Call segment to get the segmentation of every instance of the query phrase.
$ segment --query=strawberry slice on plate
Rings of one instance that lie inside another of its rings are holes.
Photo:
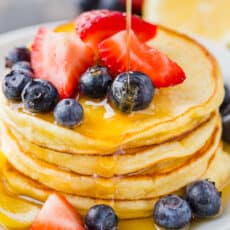
[[[82,223],[80,216],[75,210],[67,201],[65,198],[57,194],[53,194],[49,196],[49,197],[42,208],[32,225],[31,230],[64,230],[85,230]]]
[[[156,49],[151,47],[146,44],[141,42],[133,32],[131,32],[130,43],[130,71],[139,71],[144,73],[150,77],[155,87],[166,87],[175,85],[181,83],[186,79],[185,74],[181,67],[170,59],[167,56]],[[121,31],[113,36],[101,42],[98,46],[99,51],[99,55],[104,65],[107,66],[114,75],[123,72],[127,70],[127,57],[126,38],[127,34],[126,31]]]
[[[115,34],[116,33],[126,29],[126,17],[125,13],[120,12],[116,11],[102,10],[95,10],[86,12],[77,17],[75,21],[75,26],[77,31],[79,35],[82,40],[89,43],[94,47],[100,42],[105,39]],[[133,30],[141,41],[145,42],[149,40],[155,36],[157,28],[156,25],[151,24],[145,21],[136,15],[132,15],[131,20]]]
[[[87,68],[93,64],[94,58],[94,54],[91,48],[90,48],[74,33],[57,33],[50,31],[45,28],[40,28],[38,31],[32,46],[31,55],[31,61],[34,72],[36,78],[44,79],[50,81],[57,89],[61,98],[67,98],[73,96],[76,91],[76,87],[79,79],[81,75]]]

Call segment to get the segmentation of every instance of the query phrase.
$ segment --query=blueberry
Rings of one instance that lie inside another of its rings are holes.
[[[5,67],[10,68],[16,63],[20,61],[25,61],[30,62],[30,50],[28,48],[24,47],[19,47],[15,48],[9,52],[9,53],[5,58]]]
[[[123,4],[122,3],[120,0],[100,0],[98,6],[99,9],[107,9],[112,10],[125,11],[125,5]]]
[[[224,100],[221,106],[220,107],[220,111],[222,118],[222,128],[223,130],[222,134],[222,138],[225,142],[230,143],[230,90],[228,86],[226,84],[224,87],[225,91],[225,95]]]
[[[97,206],[93,206],[88,212],[85,218],[85,222],[86,230],[117,230],[118,228],[118,218],[115,213],[115,212],[110,206],[104,205],[95,205]]]
[[[222,116],[222,117],[227,115],[230,114],[230,90],[228,86],[226,85],[224,86],[225,92],[224,101],[222,103],[220,107],[220,112]]]
[[[29,72],[12,71],[4,77],[2,83],[2,89],[4,94],[7,99],[11,100],[20,101],[22,92],[27,83],[30,83],[28,82],[32,81],[33,75]]]
[[[219,213],[221,206],[221,195],[217,190],[214,184],[214,183],[211,182],[207,180],[200,180],[193,183],[186,188],[186,198],[195,216],[200,217],[208,217],[217,215]]]
[[[224,142],[225,140],[225,142],[230,144],[230,114],[228,115],[227,115],[223,117],[222,118],[222,138]]]
[[[58,124],[68,127],[72,127],[78,124],[82,121],[83,117],[83,109],[81,105],[74,99],[62,99],[56,106],[54,112],[54,117]]]
[[[96,9],[98,8],[98,4],[99,0],[79,0],[79,5],[82,11],[87,11],[91,10]]]
[[[154,212],[153,214],[155,223],[161,227],[169,229],[179,229],[185,227],[190,221],[192,217],[192,213],[190,208],[187,202],[180,197],[176,195],[168,195],[168,196],[161,198],[156,204],[154,208]]]
[[[57,89],[49,82],[45,80],[37,80],[37,79],[28,83],[25,87],[22,93],[22,100],[26,109],[27,109],[31,112],[39,113],[51,111],[54,107],[59,98]]]
[[[108,70],[106,67],[98,66],[94,66],[90,68],[81,76],[79,83],[79,85],[81,93],[88,97],[93,98],[102,98],[106,96],[108,89],[110,86],[112,82],[112,79],[109,73],[108,74]]]
[[[19,71],[28,71],[32,73],[33,73],[33,70],[30,63],[25,61],[21,61],[16,63],[12,66],[12,70]]]
[[[147,108],[148,106],[151,102],[153,98],[154,90],[154,88],[151,81],[149,77],[144,74],[140,72],[131,72],[127,73],[123,73],[117,76],[113,83],[111,87],[110,98],[115,105],[123,112],[130,113],[128,112],[140,110]],[[128,74],[129,76],[129,81],[128,78]]]

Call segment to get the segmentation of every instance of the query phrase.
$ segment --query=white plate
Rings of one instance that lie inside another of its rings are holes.
[[[40,25],[35,26],[7,33],[0,36],[0,73],[1,77],[5,72],[4,65],[4,57],[12,47],[19,46],[23,46],[31,41],[36,32],[37,29]],[[230,230],[230,188],[224,192],[224,211],[222,216],[217,218],[194,223],[191,227],[192,230]],[[225,81],[230,85],[230,51],[228,51],[223,47],[211,42],[198,39],[201,43],[205,45],[217,59],[221,67]],[[58,23],[51,23],[44,25],[50,27],[54,26]]]
[[[209,49],[209,50],[217,59],[220,65],[223,75],[225,82],[229,83],[230,85],[230,50],[227,50],[225,47],[210,41],[205,40],[203,39],[197,38],[197,40]]]

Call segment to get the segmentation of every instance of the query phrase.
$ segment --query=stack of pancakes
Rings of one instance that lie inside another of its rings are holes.
[[[226,184],[230,176],[230,157],[222,151],[221,138],[221,123],[218,110],[223,98],[223,85],[221,75],[216,62],[210,54],[201,46],[187,37],[159,26],[157,35],[149,44],[165,53],[183,67],[187,77],[183,84],[162,89],[157,89],[152,103],[148,109],[130,114],[122,114],[113,108],[112,116],[105,116],[105,108],[96,103],[91,103],[84,98],[79,99],[84,109],[84,119],[81,125],[73,129],[68,129],[55,124],[52,114],[31,114],[25,111],[21,104],[8,102],[1,93],[0,100],[1,134],[2,150],[8,161],[3,170],[6,183],[17,194],[28,196],[39,200],[44,201],[51,192],[56,191],[64,194],[77,210],[84,213],[92,206],[99,203],[109,204],[114,208],[120,218],[137,218],[151,216],[154,204],[161,196],[171,193],[181,193],[186,185],[198,179],[205,178],[215,181],[218,188],[222,189]]]

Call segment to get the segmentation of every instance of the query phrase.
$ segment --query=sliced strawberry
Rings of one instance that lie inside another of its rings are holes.
[[[31,60],[34,71],[36,77],[50,81],[57,89],[59,93],[61,98],[65,98],[70,97],[75,93],[78,80],[83,72],[90,66],[93,64],[94,54],[92,50],[85,44],[81,40],[75,33],[56,33],[48,30],[44,28],[40,28],[38,31],[32,46],[31,55]]]
[[[135,71],[139,71],[144,73],[150,77],[155,87],[166,87],[175,85],[180,83],[185,80],[185,74],[181,68],[176,63],[171,60],[165,55],[156,49],[151,47],[146,44],[139,41],[133,32],[131,32],[130,45],[130,70]],[[99,55],[104,65],[108,67],[112,73],[117,74],[126,71],[127,67],[127,59],[126,36],[127,35],[126,31],[122,31],[103,41],[98,45],[99,51]]]
[[[126,26],[126,14],[116,11],[102,10],[95,10],[91,11],[81,14],[75,21],[75,26],[78,33],[82,40],[89,43],[94,47],[101,41],[109,37],[122,30],[125,30]],[[144,42],[151,39],[155,36],[157,27],[156,26],[145,21],[140,18],[140,17],[133,15],[131,19],[132,24],[132,28],[140,40]]]
[[[137,9],[141,11],[144,1],[145,0],[132,0],[132,5],[134,9]]]
[[[36,218],[31,228],[31,230],[64,230],[85,230],[82,223],[81,219],[79,215],[74,209],[66,200],[65,198],[61,196],[56,194],[52,194],[47,200],[43,207]]]

